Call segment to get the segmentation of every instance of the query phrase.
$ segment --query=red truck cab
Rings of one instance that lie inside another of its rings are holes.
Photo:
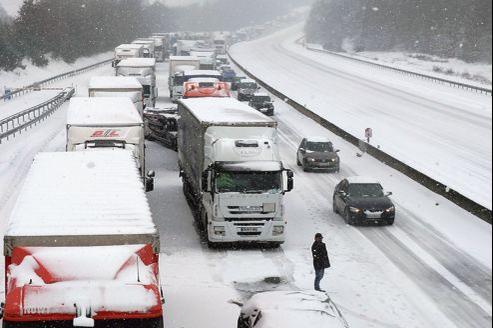
[[[184,99],[195,98],[213,97],[216,98],[226,98],[231,97],[231,93],[228,84],[224,82],[221,82],[215,79],[193,79],[191,81],[184,83]]]

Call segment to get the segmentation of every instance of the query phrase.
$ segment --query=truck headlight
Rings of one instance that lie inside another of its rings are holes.
[[[285,228],[284,226],[274,226],[273,229],[273,236],[277,236],[282,235],[284,234]]]
[[[351,207],[349,208],[350,212],[355,213],[360,213],[361,211],[361,209],[355,207]]]
[[[223,226],[215,226],[214,229],[214,234],[218,236],[224,236],[222,237],[226,236],[226,228]]]

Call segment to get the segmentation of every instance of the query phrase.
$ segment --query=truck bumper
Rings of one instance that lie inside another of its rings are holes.
[[[263,243],[278,243],[280,244],[285,242],[286,229],[286,225],[284,221],[245,221],[224,222],[215,221],[209,223],[208,230],[208,238],[211,243],[234,243],[238,242]]]

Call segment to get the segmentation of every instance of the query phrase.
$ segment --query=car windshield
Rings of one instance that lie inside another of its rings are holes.
[[[239,86],[240,89],[255,89],[257,88],[257,84],[255,83],[241,83]]]
[[[375,198],[384,197],[383,187],[379,184],[351,184],[349,187],[349,194],[351,197],[362,198]]]
[[[228,193],[232,192],[237,193],[277,193],[281,192],[282,176],[280,172],[217,172],[216,177],[216,189],[218,193]]]
[[[271,101],[270,97],[264,96],[257,96],[253,98],[253,102],[262,103],[266,102],[270,102]]]
[[[307,144],[306,148],[308,151],[319,152],[334,152],[332,143],[328,142],[307,142]]]

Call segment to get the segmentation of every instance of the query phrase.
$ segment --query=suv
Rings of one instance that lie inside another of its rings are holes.
[[[274,107],[273,102],[269,95],[268,94],[260,93],[255,93],[251,98],[248,104],[252,107],[268,116],[273,116],[274,114]]]
[[[241,101],[250,101],[254,94],[258,91],[259,87],[255,81],[250,79],[246,79],[237,84],[238,96],[238,100]]]
[[[306,172],[310,170],[322,170],[340,172],[340,163],[339,150],[335,150],[331,141],[325,138],[304,138],[299,147],[297,154],[297,162],[298,166],[302,166],[304,171]]]
[[[224,82],[228,82],[230,83],[234,82],[236,75],[236,73],[232,67],[228,65],[223,65],[220,67],[220,71],[222,75],[223,79]]]
[[[340,182],[336,187],[333,196],[333,212],[342,214],[347,224],[354,225],[368,223],[384,224],[393,225],[396,213],[394,204],[389,197],[392,193],[384,193],[384,190],[380,183],[374,179],[361,177],[350,177]]]

